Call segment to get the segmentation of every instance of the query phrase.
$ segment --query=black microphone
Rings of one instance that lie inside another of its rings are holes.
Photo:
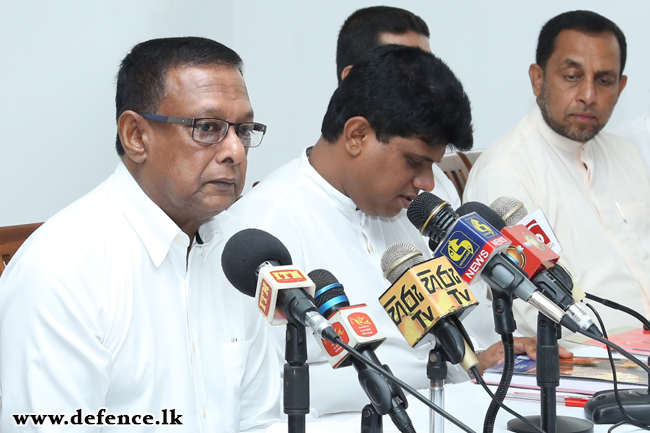
[[[513,262],[512,258],[501,252],[511,241],[482,216],[484,215],[494,224],[502,228],[504,224],[502,219],[486,206],[480,216],[474,209],[469,209],[470,213],[461,217],[445,202],[436,196],[426,192],[420,194],[409,206],[407,213],[409,219],[422,234],[429,237],[438,244],[435,255],[444,255],[448,257],[463,279],[471,284],[479,276],[486,280],[493,292],[494,303],[511,303],[515,295],[534,306],[548,317],[575,332],[580,328],[566,313],[551,300],[544,296],[530,280],[528,275]],[[510,317],[501,316],[494,308],[495,327],[499,334],[514,332],[515,327],[514,320]],[[465,207],[480,205],[476,203]]]
[[[383,415],[388,414],[397,428],[404,433],[416,432],[406,411],[408,403],[404,394],[400,388],[392,384],[383,376],[373,371],[362,361],[349,355],[348,358],[357,371],[360,383],[378,414]],[[354,326],[349,327],[349,338],[359,337],[359,326],[366,327],[372,335],[372,328],[377,328],[369,315],[369,311],[364,304],[351,306],[342,286],[334,275],[327,270],[317,269],[309,273],[310,278],[316,283],[315,305],[331,320],[341,309],[345,309],[348,322],[353,322]],[[360,344],[355,347],[364,357],[382,366],[390,373],[390,368],[385,364],[381,364],[373,349],[382,343],[384,339],[371,338],[364,344]],[[339,324],[346,321],[338,319]],[[367,333],[361,330],[361,334]]]
[[[499,197],[488,207],[480,203],[473,203],[473,211],[482,216],[488,215],[492,218],[500,217],[509,227],[500,230],[513,241],[512,249],[517,243],[525,263],[520,263],[519,266],[524,269],[532,281],[544,295],[552,300],[565,311],[568,316],[583,329],[601,335],[600,331],[589,316],[577,303],[581,299],[586,295],[573,280],[570,274],[556,261],[552,263],[547,262],[543,264],[534,260],[534,255],[540,252],[540,247],[544,248],[544,244],[538,239],[532,238],[528,239],[532,245],[537,245],[537,248],[529,248],[522,245],[511,236],[517,227],[526,229],[521,225],[516,225],[529,214],[525,207],[519,200],[511,197]],[[534,265],[528,266],[529,262]],[[510,254],[510,250],[505,254]],[[514,230],[511,234],[510,230]]]
[[[248,296],[256,297],[258,308],[271,324],[276,325],[287,323],[275,315],[276,309],[294,323],[309,327],[315,334],[324,339],[332,342],[339,336],[330,324],[318,311],[310,294],[305,291],[303,287],[310,287],[313,292],[314,283],[300,270],[291,266],[292,262],[291,255],[282,242],[267,232],[256,229],[245,229],[232,236],[225,245],[221,259],[223,271],[230,283],[242,293]]]

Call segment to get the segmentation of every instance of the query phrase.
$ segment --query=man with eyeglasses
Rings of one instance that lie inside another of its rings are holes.
[[[20,415],[62,415],[61,425],[128,425],[131,431],[186,431],[237,431],[278,419],[280,387],[277,359],[268,339],[268,326],[254,308],[251,300],[232,288],[207,255],[221,256],[225,230],[237,230],[237,220],[224,212],[239,195],[244,184],[248,149],[259,145],[267,127],[253,121],[253,113],[242,74],[242,61],[234,51],[212,40],[200,38],[155,39],[136,45],[122,62],[117,81],[117,152],[121,159],[114,174],[99,187],[53,217],[27,241],[8,266],[0,281],[0,431],[49,430],[54,422],[47,418],[40,427],[28,419],[23,427]]]

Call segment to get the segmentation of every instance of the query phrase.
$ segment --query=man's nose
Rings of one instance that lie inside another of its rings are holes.
[[[237,134],[234,127],[230,127],[226,135],[222,141],[218,143],[219,149],[216,156],[217,162],[224,164],[230,164],[235,165],[239,164],[247,158],[247,150],[244,146],[241,140]]]
[[[589,78],[585,78],[580,84],[579,91],[577,96],[578,100],[586,105],[591,105],[595,103],[597,99],[596,90],[595,84],[593,79]]]
[[[433,175],[432,167],[429,167],[425,170],[424,170],[416,176],[413,182],[414,187],[419,188],[417,189],[427,191],[431,191],[435,188],[435,183]]]

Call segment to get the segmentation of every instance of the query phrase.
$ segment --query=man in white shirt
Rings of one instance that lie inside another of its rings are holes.
[[[650,186],[645,170],[633,145],[622,138],[602,130],[607,122],[626,83],[623,73],[626,57],[625,37],[619,28],[608,19],[590,11],[574,11],[559,15],[545,24],[540,33],[535,64],[530,66],[529,73],[537,104],[523,120],[483,153],[471,171],[463,199],[489,203],[501,196],[512,196],[522,201],[530,211],[541,206],[564,249],[560,260],[586,292],[622,303],[647,316],[650,312]],[[518,330],[527,335],[535,335],[537,313],[525,304],[515,301]],[[623,325],[639,326],[637,321],[623,314],[603,307],[599,309],[608,329]]]
[[[390,6],[373,6],[357,10],[346,19],[339,33],[336,52],[337,76],[340,84],[350,71],[357,60],[366,52],[378,46],[392,44],[417,47],[427,52],[431,52],[429,41],[430,32],[426,22],[419,16],[407,10]],[[493,320],[492,304],[484,295],[486,288],[479,288],[474,292],[479,304],[463,321],[470,334],[479,344],[481,348],[486,348],[499,341],[500,337],[494,331],[494,327],[489,325]],[[438,165],[439,159],[432,166],[434,185],[432,193],[451,204],[452,208],[457,209],[462,203],[455,186]],[[492,351],[483,354],[486,358],[491,355],[500,361],[503,355],[502,349],[493,346]]]
[[[424,239],[405,217],[405,210],[420,191],[433,189],[432,164],[442,157],[448,144],[467,150],[472,144],[471,115],[469,101],[460,83],[446,65],[434,56],[417,48],[389,45],[374,49],[362,56],[333,95],[323,122],[321,137],[315,146],[302,151],[299,157],[276,170],[235,204],[231,210],[246,225],[270,232],[286,245],[296,265],[308,272],[321,268],[332,272],[343,285],[351,303],[367,303],[387,339],[376,351],[380,361],[388,364],[396,375],[411,385],[420,388],[427,388],[426,363],[430,346],[412,349],[380,305],[378,298],[389,285],[382,277],[380,259],[386,248],[398,242],[410,242],[428,258],[431,254]],[[351,368],[332,370],[311,336],[308,341],[312,407],[318,415],[335,412],[360,410],[369,401],[357,383],[356,372]],[[499,344],[479,356],[483,367],[497,363]],[[450,368],[451,380],[467,380],[465,372]],[[276,339],[282,352],[283,328],[277,328]],[[529,339],[518,343],[520,351],[532,347]]]
[[[270,422],[279,417],[280,382],[274,346],[268,342],[268,326],[254,310],[251,300],[232,288],[208,256],[220,257],[224,242],[223,232],[237,230],[237,221],[222,212],[232,204],[244,185],[248,148],[259,145],[266,127],[255,122],[242,74],[242,61],[234,51],[212,40],[200,38],[155,39],[136,45],[123,61],[118,75],[116,104],[118,133],[116,145],[120,160],[114,174],[100,186],[47,221],[16,254],[0,279],[0,431],[36,431],[100,430],[107,426],[128,425],[131,431],[177,431],[232,432]]]
[[[380,45],[393,44],[418,47],[427,52],[431,52],[429,41],[430,32],[426,22],[419,16],[404,9],[388,6],[373,6],[357,10],[346,19],[339,33],[337,42],[336,65],[339,84],[347,75],[356,61],[366,52]],[[455,210],[461,205],[461,200],[454,185],[438,165],[434,164],[432,168],[435,187],[431,192],[441,198],[448,201]]]

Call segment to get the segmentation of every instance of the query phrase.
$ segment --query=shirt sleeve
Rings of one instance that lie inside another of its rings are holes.
[[[96,289],[90,284],[100,284],[101,278],[95,278],[93,283],[86,281],[76,272],[60,264],[61,251],[53,248],[39,248],[26,251],[16,262],[12,261],[0,283],[0,379],[2,403],[0,407],[0,431],[13,431],[18,429],[13,414],[30,413],[41,415],[49,414],[71,416],[70,408],[81,408],[84,413],[93,413],[104,405],[109,383],[110,353],[101,345],[102,333],[101,304]],[[47,422],[37,428],[30,421],[19,431],[63,431],[64,427],[55,427]],[[92,427],[86,425],[86,431],[93,431]]]

